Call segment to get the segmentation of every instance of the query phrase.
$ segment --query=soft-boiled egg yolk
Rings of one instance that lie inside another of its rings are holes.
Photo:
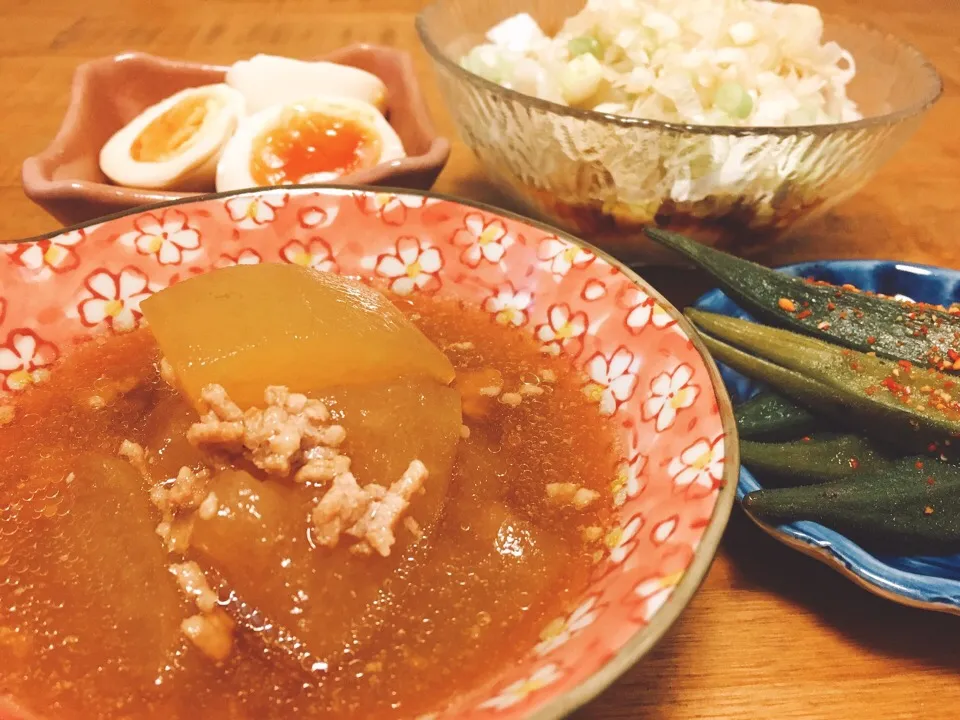
[[[270,127],[254,139],[250,161],[250,172],[257,184],[267,186],[296,183],[311,175],[326,173],[341,175],[378,164],[382,149],[382,142],[374,129],[350,118],[331,116],[321,112],[313,112],[302,106],[292,106],[284,110],[276,126]]]
[[[101,150],[99,160],[102,172],[117,184],[135,188],[192,191],[213,189],[217,166],[221,153],[245,113],[245,100],[240,92],[224,84],[218,84],[185,89],[147,108],[109,139]]]
[[[245,188],[308,183],[325,182],[404,157],[404,148],[397,134],[377,109],[369,104],[355,99],[315,97],[304,101],[268,108],[245,119],[225,148],[217,170],[217,190],[222,192]]]
[[[186,97],[165,111],[151,122],[136,138],[130,148],[130,157],[139,162],[161,162],[169,160],[180,154],[194,142],[208,115],[215,114],[223,109],[224,103],[215,97],[196,95]]]

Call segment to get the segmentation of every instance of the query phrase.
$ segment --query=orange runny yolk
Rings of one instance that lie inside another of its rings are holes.
[[[340,175],[376,165],[382,152],[382,144],[374,129],[357,120],[309,110],[301,106],[295,106],[284,110],[277,122],[262,132],[253,140],[249,172],[259,186],[270,186],[295,183],[312,174],[329,173]]]

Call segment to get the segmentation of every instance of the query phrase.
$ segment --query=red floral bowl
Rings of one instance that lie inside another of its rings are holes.
[[[488,311],[490,319],[534,334],[547,349],[567,356],[584,374],[584,388],[597,403],[599,415],[614,418],[624,452],[617,475],[609,480],[609,497],[620,523],[606,538],[606,551],[577,607],[549,624],[550,632],[514,666],[505,667],[431,718],[558,718],[592,698],[652,647],[688,604],[710,565],[733,503],[739,466],[737,437],[730,402],[715,366],[689,324],[651,286],[619,262],[567,234],[492,208],[424,193],[325,186],[234,193],[161,204],[27,241],[0,245],[0,393],[15,393],[46,374],[37,372],[95,334],[124,332],[139,325],[141,300],[189,275],[236,263],[295,262],[322,270],[381,280],[399,294],[435,293],[457,298]],[[16,717],[0,697],[0,720]]]

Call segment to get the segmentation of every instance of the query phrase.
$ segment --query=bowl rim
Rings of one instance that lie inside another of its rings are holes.
[[[714,507],[691,561],[667,600],[655,613],[647,625],[635,631],[619,650],[579,685],[549,700],[540,708],[529,715],[530,720],[554,720],[561,718],[598,696],[660,641],[690,602],[705,578],[713,562],[735,501],[740,468],[739,441],[731,399],[717,365],[707,350],[695,328],[677,308],[630,267],[603,250],[567,232],[543,222],[481,202],[438,192],[364,185],[338,184],[303,184],[278,187],[252,188],[187,197],[128,209],[106,216],[27,238],[2,241],[0,245],[24,243],[50,239],[59,235],[132,215],[179,205],[191,204],[242,195],[292,190],[329,191],[339,196],[355,192],[411,195],[436,199],[491,213],[534,228],[589,251],[623,274],[630,282],[649,293],[684,333],[702,359],[713,389],[724,435],[725,460],[720,487]]]
[[[77,65],[71,78],[68,104],[56,133],[45,147],[24,160],[21,165],[21,181],[25,194],[32,200],[40,204],[47,200],[89,197],[93,201],[129,202],[137,204],[199,199],[208,193],[138,188],[101,181],[76,178],[54,178],[54,172],[60,165],[60,159],[79,132],[80,117],[84,109],[88,88],[99,68],[122,63],[147,63],[164,70],[180,70],[186,68],[214,73],[227,73],[228,65],[170,58],[140,51],[125,51],[92,59]],[[451,150],[450,140],[438,131],[424,96],[422,85],[409,52],[395,47],[362,42],[356,42],[336,48],[311,59],[337,63],[357,53],[376,53],[391,57],[397,62],[411,101],[410,113],[429,140],[429,146],[422,152],[343,175],[339,181],[369,185],[390,180],[399,174],[434,169],[439,174],[447,164]]]
[[[833,25],[842,25],[884,37],[916,56],[921,68],[931,81],[930,88],[921,99],[897,110],[846,122],[805,125],[775,126],[728,126],[685,123],[618,115],[575,108],[539,98],[497,84],[465,69],[447,55],[434,40],[429,29],[429,15],[455,0],[434,0],[416,15],[415,24],[421,43],[434,61],[456,76],[481,90],[498,94],[527,106],[556,115],[625,128],[643,128],[675,134],[714,135],[733,137],[773,136],[784,137],[800,134],[830,134],[836,132],[850,132],[881,126],[892,125],[909,118],[919,116],[937,102],[945,90],[942,77],[930,60],[914,45],[887,31],[867,22],[849,20],[840,15],[832,13],[821,13],[822,17]]]

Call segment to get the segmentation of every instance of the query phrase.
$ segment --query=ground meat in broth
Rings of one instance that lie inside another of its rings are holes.
[[[116,458],[122,443],[129,460],[144,467],[135,447],[146,445],[149,414],[176,392],[160,376],[161,360],[148,333],[141,331],[84,347],[46,383],[15,400],[2,416],[16,418],[0,428],[0,447],[10,459],[0,472],[0,536],[15,538],[0,554],[6,582],[0,586],[0,602],[8,611],[0,621],[0,687],[48,716],[72,720],[95,718],[183,718],[410,717],[440,709],[461,691],[472,688],[531,648],[547,625],[576,606],[612,518],[610,489],[619,455],[613,432],[582,392],[582,381],[561,358],[544,357],[527,330],[501,327],[486,314],[453,302],[427,299],[397,303],[455,364],[465,412],[457,461],[439,525],[404,553],[388,600],[372,609],[355,631],[358,643],[332,665],[304,670],[284,653],[264,646],[252,619],[237,623],[236,598],[222,591],[189,556],[170,559],[168,575],[185,603],[175,611],[179,642],[153,680],[144,681],[120,660],[111,683],[92,681],[95,648],[72,665],[54,662],[68,650],[60,639],[75,635],[59,616],[39,609],[73,601],[83,589],[46,585],[44,566],[51,562],[30,534],[56,532],[58,519],[44,516],[48,496],[60,494],[74,457],[91,450]],[[337,424],[317,408],[309,418],[292,418],[310,402],[274,391],[258,418],[235,412],[223,398],[211,396],[192,439],[213,449],[246,450],[260,470],[301,474],[315,459],[327,463],[314,479],[325,491],[305,525],[313,524],[321,546],[346,536],[374,551],[364,562],[378,562],[398,532],[419,538],[423,531],[404,511],[428,477],[414,463],[401,478],[384,478],[378,489],[349,483],[349,467],[338,463]],[[144,477],[143,496],[154,514],[149,530],[166,521],[169,530],[191,513],[218,513],[219,499],[185,474],[157,486]],[[133,375],[142,382],[94,409],[87,399]],[[137,562],[115,544],[98,548],[103,563]],[[271,445],[262,432],[266,426],[292,428],[282,449]],[[130,587],[129,602],[154,603],[149,588]],[[499,555],[496,547],[505,539],[523,551],[520,557]],[[101,627],[97,636],[109,638],[111,627]]]

